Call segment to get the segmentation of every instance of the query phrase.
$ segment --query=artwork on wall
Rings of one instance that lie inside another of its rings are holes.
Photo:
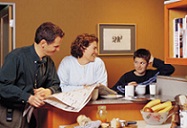
[[[98,55],[133,55],[133,54],[135,50],[136,25],[134,24],[98,24],[98,34],[99,40],[98,51]]]

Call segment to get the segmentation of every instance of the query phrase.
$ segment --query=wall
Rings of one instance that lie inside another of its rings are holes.
[[[1,2],[15,2],[16,6],[16,47],[19,47],[32,44],[33,43],[35,30],[42,22],[49,21],[53,22],[63,28],[66,34],[61,47],[61,51],[55,54],[53,57],[57,68],[63,56],[69,55],[70,45],[77,35],[85,32],[89,33],[98,34],[97,25],[99,23],[118,23],[125,24],[132,23],[136,24],[136,48],[144,47],[150,50],[154,56],[163,59],[164,57],[164,47],[163,43],[164,37],[164,31],[163,33],[164,23],[163,24],[164,13],[163,4],[164,0],[8,0],[1,0]],[[132,69],[133,69],[132,60],[132,56],[100,56],[105,62],[109,77],[109,86],[112,87],[122,74]],[[187,68],[185,67],[177,66],[174,75],[186,75]]]

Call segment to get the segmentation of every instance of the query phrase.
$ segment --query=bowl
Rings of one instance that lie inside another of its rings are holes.
[[[160,113],[152,112],[154,113],[150,112],[145,112],[142,110],[140,110],[141,113],[144,120],[147,124],[154,125],[159,125],[165,123],[169,116],[168,115],[169,112]]]
[[[136,94],[139,95],[144,95],[146,92],[146,86],[144,85],[138,85],[135,89]]]

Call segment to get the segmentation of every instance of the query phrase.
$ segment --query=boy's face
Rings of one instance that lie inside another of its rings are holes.
[[[141,76],[145,75],[145,74],[148,64],[145,59],[137,57],[134,59],[134,63],[135,73],[136,75]]]

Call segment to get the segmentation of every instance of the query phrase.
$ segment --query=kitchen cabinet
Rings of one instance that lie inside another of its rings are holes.
[[[95,101],[91,101],[79,112],[70,112],[64,111],[51,105],[47,104],[43,107],[36,110],[37,117],[36,117],[38,122],[39,128],[57,128],[61,125],[68,125],[76,123],[76,119],[80,114],[85,115],[93,120],[97,120],[96,115],[98,108],[98,106],[103,105],[107,106],[106,107],[107,113],[107,121],[109,121],[113,119],[113,118],[117,118],[125,120],[129,120],[133,121],[138,120],[143,120],[140,110],[143,108],[146,103],[147,102],[134,102],[127,100],[126,100],[123,98],[119,98],[117,99],[99,99]],[[155,96],[155,98],[159,98],[163,101],[169,100],[174,98],[173,97],[167,96],[161,96],[157,95],[159,96]],[[169,122],[171,121],[169,120],[168,120]]]
[[[104,105],[102,104],[88,104],[79,112],[67,112],[49,105],[47,105],[41,109],[40,108],[37,112],[38,117],[37,119],[39,126],[37,127],[42,128],[57,128],[61,125],[68,125],[76,123],[76,119],[80,114],[85,115],[93,120],[97,120],[96,115],[98,107],[98,105]],[[142,115],[141,117],[140,111],[143,107],[146,104],[142,103],[117,103],[113,104],[103,104],[106,106],[107,112],[107,120],[111,120],[114,118],[118,118],[126,120],[143,120]]]
[[[187,0],[182,0],[180,1],[167,4],[164,5],[164,35],[165,51],[165,62],[170,64],[183,65],[187,65],[187,58],[174,58],[173,55],[173,45],[174,47],[173,40],[173,19],[176,18],[181,18],[185,17],[186,14],[187,16]]]

